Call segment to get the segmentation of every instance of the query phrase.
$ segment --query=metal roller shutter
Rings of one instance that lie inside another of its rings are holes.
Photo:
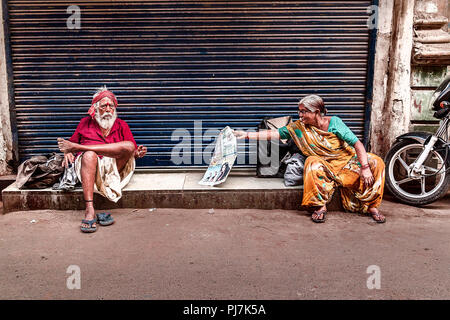
[[[296,116],[297,101],[306,94],[318,94],[323,97],[331,114],[340,116],[361,139],[364,133],[367,75],[369,60],[369,36],[367,7],[371,5],[371,1],[60,1],[41,1],[9,0],[8,4],[19,150],[21,160],[36,154],[57,151],[56,137],[70,137],[81,118],[85,116],[93,94],[98,87],[105,85],[117,95],[119,101],[118,116],[128,122],[138,143],[148,146],[148,156],[138,161],[138,167],[173,167],[170,157],[171,149],[181,141],[171,138],[175,129],[186,128],[194,136],[194,120],[202,120],[202,130],[221,129],[227,125],[233,128],[255,128],[264,116],[276,117],[286,115]],[[81,9],[81,29],[68,29],[66,23],[71,14],[66,12],[67,6],[76,5]],[[248,153],[248,146],[241,146],[239,151]],[[205,139],[203,147],[211,143],[211,139]]]

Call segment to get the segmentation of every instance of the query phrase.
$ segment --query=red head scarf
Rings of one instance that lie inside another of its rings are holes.
[[[89,109],[88,113],[93,119],[95,115],[95,103],[106,97],[110,98],[113,102],[115,107],[117,107],[118,103],[116,98],[114,94],[110,91],[107,90],[103,91],[93,98],[90,109]]]

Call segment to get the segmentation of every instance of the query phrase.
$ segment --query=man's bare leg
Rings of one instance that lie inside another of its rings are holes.
[[[65,153],[72,152],[83,152],[81,172],[81,176],[84,198],[86,202],[85,220],[93,220],[95,216],[95,210],[93,204],[93,194],[98,160],[97,159],[99,155],[115,158],[118,171],[120,172],[135,152],[135,147],[133,143],[129,141],[124,141],[116,143],[93,145],[80,145],[58,137],[58,145],[60,150]],[[83,227],[89,227],[85,224],[82,224]],[[97,225],[94,223],[93,227]]]
[[[98,162],[96,153],[92,151],[88,151],[83,154],[81,161],[81,179],[83,190],[84,199],[86,200],[85,219],[88,220],[93,220],[95,217],[95,211],[93,203],[94,186]],[[86,224],[82,224],[81,227],[90,227]],[[93,224],[92,227],[96,227],[96,224]]]

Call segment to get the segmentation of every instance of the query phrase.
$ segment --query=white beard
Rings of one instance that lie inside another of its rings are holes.
[[[111,129],[117,117],[117,113],[115,109],[113,113],[104,113],[103,116],[100,116],[100,113],[98,109],[97,108],[95,115],[95,119],[99,125],[99,126],[105,130],[107,130]]]

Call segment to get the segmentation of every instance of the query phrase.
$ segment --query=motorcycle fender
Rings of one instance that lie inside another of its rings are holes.
[[[409,139],[410,141],[411,139],[423,144],[427,138],[431,136],[431,133],[427,132],[410,132],[406,133],[397,137],[396,139],[397,141]]]

